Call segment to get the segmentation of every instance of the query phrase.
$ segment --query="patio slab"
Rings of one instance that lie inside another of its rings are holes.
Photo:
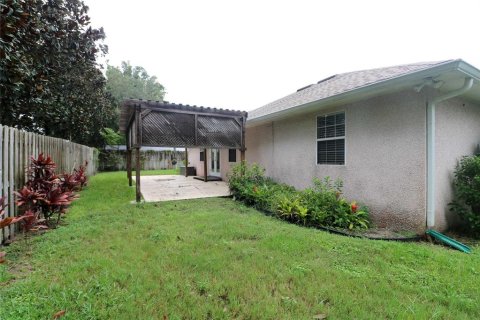
[[[190,199],[214,197],[222,197],[230,195],[229,189],[227,183],[223,181],[213,181],[205,182],[194,179],[194,177],[188,177],[177,175],[160,175],[156,176],[141,176],[141,189],[143,197],[146,202],[153,202]]]

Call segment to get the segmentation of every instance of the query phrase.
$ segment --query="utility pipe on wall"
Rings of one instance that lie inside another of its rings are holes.
[[[450,99],[460,95],[471,89],[473,85],[473,79],[470,77],[466,77],[464,84],[461,88],[458,89],[434,98],[427,103],[427,211],[426,216],[427,224],[427,228],[433,228],[435,225],[435,109],[437,103]]]

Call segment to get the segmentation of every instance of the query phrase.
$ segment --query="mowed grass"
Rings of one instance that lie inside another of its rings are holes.
[[[18,241],[7,248],[9,261],[0,274],[0,319],[47,319],[60,310],[66,310],[64,319],[165,319],[245,319],[311,319],[324,314],[330,319],[479,319],[480,257],[478,246],[471,255],[425,243],[400,243],[347,238],[282,222],[227,198],[205,199],[137,205],[129,204],[134,198],[134,189],[127,186],[126,173],[101,173],[91,179],[91,183],[71,209],[62,227],[25,241]]]

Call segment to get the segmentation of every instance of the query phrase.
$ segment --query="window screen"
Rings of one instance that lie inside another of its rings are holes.
[[[234,162],[238,161],[236,160],[236,156],[237,154],[236,149],[229,149],[229,162]]]
[[[204,151],[200,151],[200,161],[205,161],[205,159],[204,154],[205,156]]]
[[[345,112],[320,116],[317,117],[317,164],[324,164],[343,165],[345,162]]]

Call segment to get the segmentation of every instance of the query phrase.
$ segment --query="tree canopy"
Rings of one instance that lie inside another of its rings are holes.
[[[144,68],[140,66],[131,66],[129,62],[123,61],[119,67],[108,65],[106,73],[107,79],[107,89],[117,101],[117,103],[121,103],[125,98],[145,99],[159,101],[163,101],[165,90],[164,86],[158,82],[156,76],[150,76]]]
[[[106,145],[116,145],[125,144],[125,139],[124,135],[121,135],[113,130],[112,128],[104,128],[104,129],[100,131],[100,133],[103,138]]]
[[[87,7],[82,0],[1,0],[0,8],[0,123],[53,136],[69,139],[84,144],[99,145],[103,142],[98,130],[116,123],[114,100],[106,90],[106,81],[96,61],[99,56],[107,53],[107,47],[101,43],[105,36],[103,29],[95,29],[91,27]]]

